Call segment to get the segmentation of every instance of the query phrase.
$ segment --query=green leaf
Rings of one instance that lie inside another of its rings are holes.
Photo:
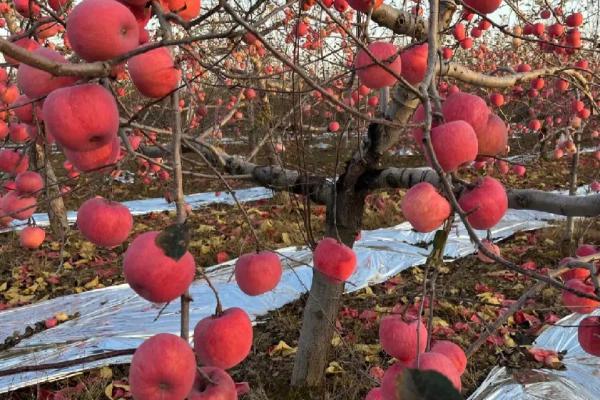
[[[424,371],[415,369],[405,369],[399,376],[397,382],[397,397],[403,400],[463,400],[462,396],[454,387],[448,378],[438,372],[429,370]]]
[[[185,254],[188,248],[190,237],[189,227],[185,224],[173,224],[164,229],[156,238],[155,242],[165,253],[169,257],[177,261]]]

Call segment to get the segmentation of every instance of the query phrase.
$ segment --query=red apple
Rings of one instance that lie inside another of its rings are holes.
[[[41,8],[37,3],[32,0],[13,0],[15,9],[20,15],[26,18],[31,18],[39,16]]]
[[[486,239],[485,239],[481,241],[484,247],[492,253],[498,255],[500,255],[501,252],[499,246],[498,246],[491,241]],[[484,263],[488,263],[489,264],[495,263],[495,260],[487,256],[480,250],[478,250],[477,257],[478,259]]]
[[[314,251],[313,256],[314,268],[327,277],[336,281],[346,281],[352,275],[356,268],[356,255],[352,249],[339,242],[333,238],[327,237],[320,241]]]
[[[502,0],[464,0],[464,3],[480,13],[485,14],[491,13],[498,9],[502,3]]]
[[[411,368],[417,368],[420,370],[430,370],[438,372],[448,378],[456,389],[460,392],[462,387],[460,376],[455,366],[451,360],[443,354],[435,352],[428,352],[420,355],[419,358],[419,362],[415,359],[411,365]]]
[[[168,0],[168,7],[172,12],[177,14],[186,21],[189,21],[198,16],[200,12],[201,4],[201,0]]]
[[[396,314],[387,316],[381,319],[379,329],[379,335],[380,343],[384,351],[395,358],[403,362],[410,362],[416,358],[417,354],[425,351],[428,337],[427,330],[421,321],[420,325],[418,345],[417,344],[417,331],[418,321],[408,322],[404,322],[401,315]]]
[[[442,196],[434,186],[426,182],[421,182],[409,189],[402,199],[401,206],[402,212],[404,216],[411,224],[416,231],[421,232],[430,232],[441,226],[445,220],[449,217],[452,210],[450,205],[446,199]]]
[[[384,400],[384,399],[381,388],[372,388],[367,394],[365,398],[365,400]]]
[[[453,342],[446,340],[439,340],[434,343],[431,348],[431,352],[438,353],[445,355],[454,365],[459,375],[463,374],[466,368],[467,363],[467,359],[464,350],[459,346]]]
[[[40,47],[40,44],[36,41],[32,39],[28,38],[23,38],[14,42],[14,44],[27,50],[32,51]],[[21,63],[15,59],[5,56],[6,62],[11,65],[13,66],[17,66]]]
[[[12,175],[18,174],[27,170],[29,166],[29,158],[27,154],[22,154],[15,150],[5,149],[0,151],[0,171],[8,173]]]
[[[28,226],[19,232],[19,241],[21,246],[28,249],[36,249],[40,247],[43,242],[45,238],[45,232],[42,228],[35,226]]]
[[[136,350],[131,361],[129,376],[130,391],[134,400],[183,400],[192,389],[196,374],[196,362],[194,353],[188,343],[176,335],[165,333],[160,333],[146,340]]]
[[[114,0],[84,0],[73,8],[68,16],[67,23],[66,35],[73,50],[86,61],[102,61],[117,57],[132,50],[139,45],[139,29],[137,21],[131,11],[124,5]]]
[[[97,245],[110,248],[117,246],[127,240],[133,225],[133,219],[129,209],[125,206],[117,202],[110,201],[98,196],[84,202],[80,207],[77,213],[77,226],[84,237],[91,242]]]
[[[364,49],[361,49],[356,56],[354,63],[357,75],[362,83],[366,86],[372,89],[377,89],[393,85],[398,81],[396,77],[374,62],[372,58],[368,55]],[[402,68],[402,62],[397,49],[393,44],[385,42],[373,42],[367,48],[379,62],[385,65],[397,75],[400,75]]]
[[[371,8],[375,10],[380,7],[383,2],[383,0],[348,0],[348,5],[355,10],[365,13],[368,13]]]
[[[21,196],[15,191],[11,191],[2,198],[2,203],[0,207],[4,212],[4,214],[19,220],[26,220],[32,216],[36,209],[37,205],[37,201],[35,197]]]
[[[30,195],[35,196],[39,195],[41,191],[44,187],[44,183],[43,179],[39,173],[32,171],[26,171],[18,174],[15,180],[15,188],[19,194],[24,195]]]
[[[275,288],[281,279],[282,271],[282,266],[279,258],[277,254],[269,251],[263,251],[259,253],[251,253],[245,254],[238,258],[235,265],[235,273],[236,281],[241,290],[248,295],[255,296],[265,293]]]
[[[442,107],[442,111],[446,122],[461,120],[470,124],[475,132],[483,131],[487,128],[490,111],[485,101],[478,96],[462,92],[458,92],[448,96]]]
[[[398,378],[407,367],[407,364],[403,362],[396,362],[386,370],[381,383],[381,400],[401,400],[397,395],[397,388]]]
[[[461,207],[468,215],[467,219],[473,228],[481,230],[489,229],[496,225],[503,217],[508,207],[508,198],[503,185],[495,179],[490,177],[485,177],[478,182],[474,188],[467,190],[460,196],[459,203]]]
[[[187,251],[178,261],[170,258],[156,242],[157,236],[161,233],[157,231],[150,231],[137,236],[129,246],[124,256],[123,263],[125,280],[136,293],[147,300],[156,303],[162,303],[171,301],[182,295],[188,288],[194,279],[196,268],[193,256]]]
[[[216,367],[200,367],[197,372],[195,381],[191,391],[187,396],[187,400],[237,400],[238,396],[235,383],[228,373],[223,369]]]
[[[34,99],[45,96],[54,90],[63,87],[73,85],[79,78],[71,76],[55,76],[50,73],[23,63],[19,67],[17,73],[17,86],[23,93],[31,99]],[[49,48],[43,47],[39,47],[31,53],[48,60],[60,63],[67,63],[66,59],[59,53]]]
[[[600,317],[596,316],[590,316],[592,317],[587,317],[581,320],[578,330],[578,341],[584,351],[596,357],[600,357]]]
[[[170,52],[167,48],[161,47],[133,57],[128,62],[128,67],[131,78],[135,86],[144,96],[154,98],[163,98],[177,88],[181,75],[181,71],[176,68]]]
[[[424,79],[427,67],[428,51],[428,44],[426,43],[420,45],[412,46],[404,50],[401,54],[402,75],[411,85],[417,85]]]
[[[63,151],[68,161],[78,170],[82,172],[107,172],[111,169],[109,167],[114,165],[118,160],[120,153],[120,140],[118,137],[114,137],[113,141],[98,148],[87,151],[72,151],[65,148]]]
[[[224,369],[232,368],[242,362],[249,354],[252,345],[253,335],[253,330],[251,321],[247,313],[243,310],[239,308],[229,308],[219,315],[207,317],[199,321],[194,330],[194,349],[197,355],[198,360],[202,365],[218,367]]]
[[[478,143],[476,134],[472,127],[465,121],[458,120],[450,122],[434,127],[431,131],[431,141],[437,160],[444,171],[449,172],[455,171],[462,166],[475,160],[478,150]]]
[[[478,155],[483,156],[490,156],[490,157],[505,153],[508,145],[508,129],[504,121],[499,117],[496,114],[490,113],[489,116],[486,129],[481,131],[476,131],[478,142]]]
[[[43,105],[43,116],[47,130],[61,146],[73,151],[90,151],[112,142],[116,136],[119,128],[119,114],[115,99],[105,88],[97,84],[85,84],[58,89],[49,94]]]

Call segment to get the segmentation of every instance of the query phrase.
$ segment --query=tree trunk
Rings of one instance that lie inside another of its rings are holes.
[[[51,164],[46,155],[46,145],[36,144],[35,147],[35,157],[34,157],[36,169],[40,170],[44,179],[46,196],[48,200],[48,213],[50,225],[50,229],[54,237],[61,240],[64,238],[69,229],[66,211],[60,191],[55,173]]]
[[[335,283],[314,269],[311,288],[303,314],[303,323],[292,376],[292,385],[299,386],[316,386],[320,384],[324,376],[324,371],[327,366],[328,354],[335,327],[335,323],[344,287],[344,283]],[[366,191],[356,192],[352,189],[341,191],[342,183],[338,187],[336,200],[327,209],[327,235],[338,239],[351,248],[361,225]],[[339,180],[343,183],[343,177]]]

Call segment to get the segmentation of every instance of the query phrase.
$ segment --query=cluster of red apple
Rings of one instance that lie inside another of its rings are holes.
[[[252,323],[247,313],[239,308],[230,308],[198,321],[194,331],[194,350],[185,341],[172,334],[159,334],[145,341],[136,351],[132,360],[129,378],[133,397],[137,399],[151,400],[160,398],[197,400],[215,398],[230,400],[238,398],[233,380],[225,370],[236,366],[247,357],[251,349],[253,337]],[[194,277],[195,263],[192,255],[188,252],[178,260],[170,259],[156,242],[159,232],[147,232],[140,235],[131,243],[124,257],[124,273],[127,281],[133,290],[145,299],[154,302],[167,302],[176,299],[187,289]],[[237,261],[235,267],[236,282],[241,290],[248,295],[255,296],[263,294],[274,289],[280,280],[282,273],[282,267],[278,256],[274,252],[265,251],[242,255]],[[356,269],[356,256],[352,250],[331,238],[320,241],[314,252],[314,268],[332,280],[345,281]],[[200,368],[195,367],[197,362],[201,364]]]
[[[600,317],[594,316],[589,316],[581,320],[578,330],[578,340],[581,346],[586,352],[595,356],[600,356]],[[595,291],[592,282],[592,278],[590,269],[577,267],[569,270],[561,275],[566,287],[588,294],[593,295]],[[562,301],[565,307],[574,313],[589,314],[600,307],[600,302],[595,300],[582,297],[563,289],[562,296]],[[563,266],[572,261],[577,261],[579,257],[585,257],[600,254],[600,249],[593,245],[589,244],[583,244],[576,250],[575,257],[568,257],[561,260],[558,266]],[[595,262],[597,274],[600,274],[600,262]]]
[[[386,370],[381,383],[381,387],[372,389],[367,395],[365,400],[399,400],[396,389],[398,378],[406,368],[437,371],[448,379],[459,392],[461,389],[461,376],[465,371],[467,363],[467,358],[461,347],[450,341],[443,340],[433,342],[430,350],[426,352],[428,337],[427,329],[421,321],[406,321],[399,315],[391,315],[381,319],[379,330],[379,340],[384,351],[395,358],[396,362]]]

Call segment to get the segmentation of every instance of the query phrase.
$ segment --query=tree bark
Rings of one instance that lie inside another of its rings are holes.
[[[344,282],[335,282],[313,269],[313,277],[308,299],[303,314],[303,322],[292,377],[292,386],[316,386],[320,384],[324,376],[324,371],[327,366],[328,356],[332,338],[335,330],[335,324],[344,288]],[[361,227],[367,190],[355,191],[353,187],[344,189],[344,177],[341,177],[336,190],[335,200],[330,203],[327,208],[327,216],[326,236],[335,238],[351,248]]]
[[[35,144],[35,163],[36,169],[40,170],[44,179],[46,196],[48,200],[48,213],[50,225],[50,229],[54,237],[62,240],[65,236],[69,229],[66,210],[60,191],[54,170],[46,155],[46,146],[41,144]]]

